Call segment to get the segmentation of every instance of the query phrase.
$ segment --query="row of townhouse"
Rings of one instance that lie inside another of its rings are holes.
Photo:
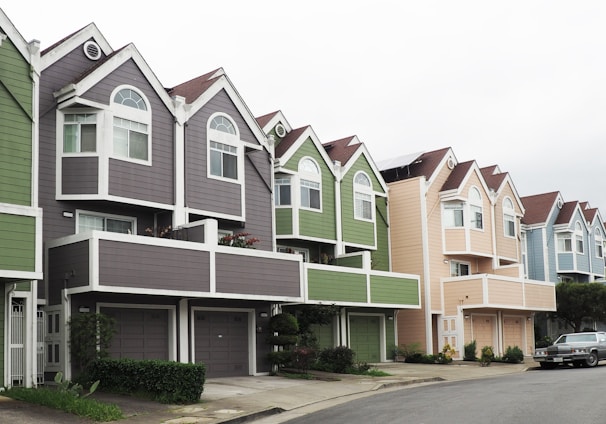
[[[354,137],[322,145],[311,128],[293,129],[280,111],[256,119],[221,68],[169,89],[163,86],[132,43],[115,51],[93,23],[39,52],[35,43],[28,46],[0,9],[1,55],[12,55],[16,60],[2,62],[0,77],[2,117],[9,106],[17,116],[0,122],[3,148],[19,153],[18,140],[24,144],[24,170],[7,173],[1,188],[27,183],[30,189],[17,188],[23,207],[7,206],[7,219],[26,221],[15,235],[2,232],[3,299],[3,385],[37,385],[60,370],[71,377],[68,324],[74,315],[100,312],[115,318],[117,326],[110,353],[115,358],[158,359],[206,363],[208,377],[262,374],[272,369],[266,355],[274,348],[266,342],[269,318],[283,307],[310,304],[334,305],[339,311],[332,326],[322,329],[322,344],[351,346],[361,361],[376,362],[390,358],[389,347],[397,343],[396,326],[398,310],[421,308],[419,276],[390,271],[387,187],[363,144]],[[251,250],[220,244],[222,237],[243,233],[259,240]],[[19,75],[21,87],[12,91],[10,85]],[[7,158],[12,166],[20,165],[22,160]],[[6,96],[23,104],[7,104]],[[11,129],[19,123],[18,139]]]
[[[93,23],[40,52],[38,42],[27,43],[0,9],[0,142],[3,150],[0,195],[0,280],[3,284],[1,361],[4,385],[37,385],[61,370],[70,378],[68,323],[73,315],[99,312],[114,317],[118,327],[111,346],[112,357],[204,362],[210,377],[269,373],[267,328],[270,317],[281,310],[296,311],[300,305],[332,305],[339,310],[331,325],[315,329],[321,346],[349,345],[360,361],[379,362],[391,359],[390,346],[417,343],[428,352],[436,353],[449,343],[461,358],[465,345],[475,339],[478,348],[491,344],[498,355],[514,344],[530,355],[534,346],[534,313],[555,310],[555,283],[562,280],[593,281],[604,277],[604,224],[597,210],[582,202],[564,202],[558,192],[520,198],[509,174],[494,166],[482,168],[474,161],[459,162],[451,148],[422,152],[376,164],[363,143],[354,136],[322,143],[310,125],[294,129],[281,111],[255,117],[221,68],[176,86],[165,89],[132,43],[115,51]],[[221,244],[222,237],[243,233],[259,240],[251,250]]]

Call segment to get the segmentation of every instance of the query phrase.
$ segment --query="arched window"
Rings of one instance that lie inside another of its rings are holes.
[[[471,216],[471,227],[477,229],[483,229],[483,216],[482,197],[479,190],[475,187],[472,187],[469,192],[469,200]]]
[[[149,162],[151,158],[151,145],[150,141],[151,119],[151,113],[144,95],[133,88],[127,87],[125,88],[118,88],[112,95],[112,108],[114,112],[113,123],[113,152],[115,156],[138,161]]]
[[[354,218],[364,220],[373,220],[373,209],[374,211],[373,203],[374,197],[372,189],[372,184],[370,179],[366,173],[360,171],[354,175]]]
[[[599,228],[596,228],[594,232],[595,244],[595,251],[596,257],[601,258],[601,260],[604,256],[603,254],[604,250],[604,241],[603,237],[602,232]]]
[[[238,181],[241,173],[239,169],[242,164],[243,149],[240,142],[238,129],[232,120],[225,115],[217,114],[210,119],[208,126],[208,162],[209,176],[217,178]]]
[[[503,201],[503,214],[504,232],[505,236],[510,237],[516,237],[516,228],[515,211],[514,206],[512,200],[507,196]]]
[[[583,229],[581,223],[577,222],[575,224],[575,229],[574,233],[575,243],[576,252],[580,254],[584,254],[584,242]]]
[[[299,164],[298,168],[300,176],[300,195],[301,207],[317,210],[321,210],[321,173],[318,165],[312,158],[302,158]]]

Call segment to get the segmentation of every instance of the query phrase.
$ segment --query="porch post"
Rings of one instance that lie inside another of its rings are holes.
[[[188,320],[188,299],[182,299],[179,301],[178,318],[178,361],[182,363],[189,363],[189,353]]]

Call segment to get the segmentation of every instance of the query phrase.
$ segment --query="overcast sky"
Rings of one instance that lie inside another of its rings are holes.
[[[0,6],[27,41],[37,39],[44,48],[94,21],[114,50],[133,42],[164,86],[168,88],[222,66],[255,117],[280,109],[294,128],[310,124],[323,143],[356,134],[368,148],[375,161],[416,152],[452,147],[459,161],[476,160],[481,167],[497,164],[511,175],[520,196],[560,190],[566,200],[588,201],[606,217],[606,187],[604,175],[606,152],[606,1],[515,0],[501,1],[438,0],[390,1],[329,1],[239,0],[155,2],[130,0],[95,2],[56,0],[33,3],[22,0],[3,0]]]

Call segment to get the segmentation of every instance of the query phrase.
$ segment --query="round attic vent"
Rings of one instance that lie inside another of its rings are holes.
[[[89,41],[84,44],[83,49],[86,56],[88,58],[95,61],[101,58],[101,50],[98,44],[93,41]]]
[[[447,165],[449,169],[453,169],[455,165],[455,163],[453,159],[452,158],[448,158],[447,163]]]
[[[285,136],[286,135],[286,131],[285,127],[281,124],[280,123],[275,126],[275,132],[277,136],[281,138]]]
[[[563,203],[561,199],[558,199],[557,201],[557,205],[558,209],[561,209],[563,205]]]

